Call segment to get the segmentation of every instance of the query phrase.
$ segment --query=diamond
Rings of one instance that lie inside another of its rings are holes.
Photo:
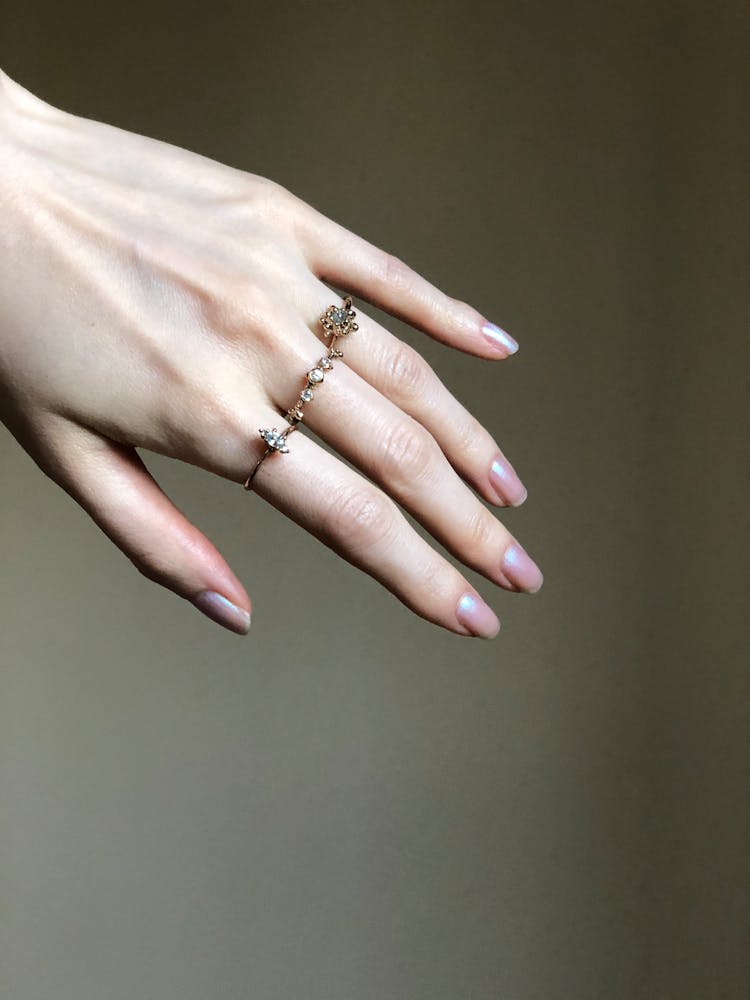
[[[307,402],[313,399],[313,394],[312,389],[306,388],[300,393],[300,397],[303,401]]]
[[[319,360],[319,367],[325,370],[329,370],[333,368],[333,364],[329,357],[324,357]]]
[[[288,452],[286,445],[285,432],[279,432],[275,427],[272,429],[261,429],[259,433],[269,448],[273,450],[284,452]]]
[[[313,384],[321,383],[324,379],[324,371],[320,368],[316,367],[311,370],[308,374],[308,381]]]
[[[336,307],[331,310],[330,317],[331,321],[337,326],[345,326],[349,320],[348,312],[344,308]]]

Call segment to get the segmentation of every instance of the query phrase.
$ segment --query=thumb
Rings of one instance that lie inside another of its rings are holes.
[[[216,548],[177,508],[154,480],[134,448],[114,442],[82,427],[69,425],[64,448],[57,441],[55,467],[47,472],[83,507],[106,534],[128,557],[143,575],[190,601],[207,616],[233,632],[246,634],[250,626],[251,602],[244,588]]]

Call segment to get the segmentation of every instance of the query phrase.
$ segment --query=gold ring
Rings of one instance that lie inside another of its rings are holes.
[[[330,305],[319,319],[323,327],[325,336],[332,338],[327,354],[319,359],[315,366],[306,373],[304,385],[295,404],[286,412],[285,417],[290,427],[279,432],[276,428],[260,428],[259,433],[267,448],[257,462],[244,484],[246,491],[251,489],[253,480],[264,460],[273,452],[288,453],[287,438],[303,420],[303,407],[314,399],[314,388],[323,383],[327,372],[333,369],[334,361],[343,357],[343,352],[335,347],[338,338],[347,336],[358,329],[358,325],[355,321],[356,313],[352,307],[352,298],[348,295],[344,300],[342,306]]]

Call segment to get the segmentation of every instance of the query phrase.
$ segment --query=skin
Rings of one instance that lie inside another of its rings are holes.
[[[373,304],[443,343],[487,361],[505,360],[518,345],[469,304],[448,296],[389,253],[370,244],[270,180],[223,165],[184,149],[63,112],[43,102],[0,73],[0,418],[44,472],[72,496],[145,576],[169,588],[230,629],[244,634],[250,623],[251,599],[214,545],[168,500],[135,451],[140,446],[242,483],[265,448],[257,428],[285,426],[284,414],[328,343],[318,319],[344,293]],[[490,637],[499,629],[498,619],[463,575],[412,528],[399,508],[407,510],[456,558],[505,590],[533,592],[541,587],[542,573],[484,502],[500,507],[521,503],[527,493],[491,435],[451,394],[421,356],[376,322],[355,302],[359,330],[336,343],[345,353],[306,408],[304,424],[289,439],[290,454],[269,456],[254,479],[253,490],[353,564],[373,576],[417,614],[457,634]]]

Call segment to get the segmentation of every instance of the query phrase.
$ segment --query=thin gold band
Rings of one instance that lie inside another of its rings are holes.
[[[245,490],[251,490],[253,480],[263,462],[273,452],[288,453],[287,437],[302,423],[304,406],[314,398],[314,389],[324,381],[327,372],[333,369],[334,360],[343,358],[343,352],[335,347],[337,338],[347,336],[359,328],[355,321],[356,313],[352,307],[352,298],[348,295],[343,302],[343,306],[330,305],[320,319],[326,337],[331,337],[331,342],[326,355],[320,358],[316,365],[307,372],[305,385],[300,392],[296,403],[286,412],[285,417],[290,426],[281,432],[274,428],[260,428],[259,433],[267,447],[256,463],[252,471],[243,485]]]

